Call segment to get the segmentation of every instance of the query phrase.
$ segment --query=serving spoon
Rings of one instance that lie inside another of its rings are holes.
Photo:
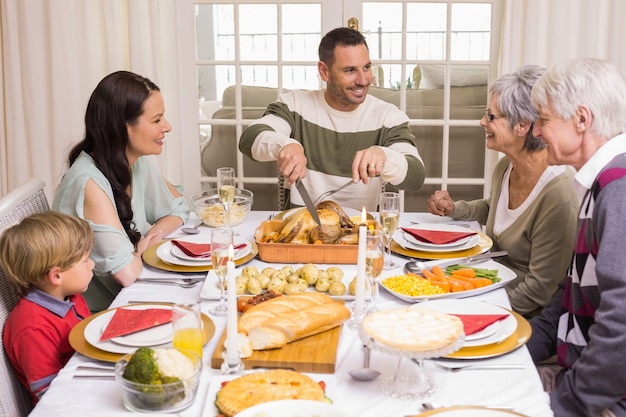
[[[364,353],[364,357],[363,368],[353,370],[348,373],[353,378],[360,381],[368,381],[372,380],[376,378],[380,375],[379,371],[371,369],[369,366],[371,349],[369,347],[364,345],[363,348]]]
[[[198,234],[200,231],[198,229],[203,223],[202,221],[195,226],[193,227],[184,227],[180,230],[187,234]]]

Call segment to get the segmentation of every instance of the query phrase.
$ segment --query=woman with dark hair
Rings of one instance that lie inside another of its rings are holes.
[[[455,219],[475,220],[486,227],[486,233],[493,241],[493,250],[506,250],[509,256],[498,261],[515,271],[517,277],[507,288],[511,306],[519,313],[530,317],[538,314],[551,298],[557,289],[557,284],[568,268],[574,243],[578,203],[573,184],[574,171],[567,166],[548,166],[546,144],[531,133],[538,114],[530,101],[531,93],[534,84],[544,72],[543,68],[533,65],[525,65],[512,73],[501,76],[490,86],[488,104],[480,124],[485,130],[486,148],[505,154],[495,166],[492,177],[490,198],[469,201],[453,201],[446,190],[436,191],[428,201],[428,210],[434,214],[450,216]]]
[[[161,154],[165,135],[172,128],[164,116],[165,108],[160,90],[151,80],[130,72],[120,71],[106,76],[92,93],[85,114],[85,138],[69,152],[69,167],[57,189],[52,206],[54,210],[74,215],[88,221],[95,234],[95,245],[90,257],[95,261],[94,279],[84,295],[92,312],[107,308],[120,289],[133,283],[142,271],[142,255],[145,250],[181,225],[189,215],[189,208],[182,194],[182,188],[171,185],[144,156]]]

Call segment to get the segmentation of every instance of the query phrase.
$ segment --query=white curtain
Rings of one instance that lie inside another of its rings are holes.
[[[177,59],[177,2],[168,0],[0,0],[2,63],[0,75],[0,92],[5,99],[0,105],[0,188],[2,196],[32,176],[39,176],[47,183],[46,192],[50,199],[61,176],[67,168],[67,154],[72,145],[82,138],[84,130],[83,118],[87,101],[96,84],[107,74],[119,70],[129,70],[150,78],[161,88],[166,101],[166,116],[173,126],[180,125],[180,92]],[[182,183],[181,152],[175,149],[153,159],[164,175],[176,183]],[[177,142],[175,130],[167,136],[168,141]]]
[[[626,34],[624,19],[626,15],[626,3],[622,0],[507,0],[503,25],[500,70],[501,74],[509,72],[524,64],[535,64],[548,67],[568,59],[580,57],[592,57],[604,59],[613,62],[626,74],[626,49],[623,44]]]

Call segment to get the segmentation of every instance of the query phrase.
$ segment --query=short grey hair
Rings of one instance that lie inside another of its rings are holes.
[[[583,105],[589,108],[593,116],[593,123],[589,130],[602,138],[609,139],[626,131],[626,80],[614,64],[606,61],[594,58],[576,58],[557,65],[549,69],[536,83],[531,96],[533,104],[540,112],[550,106],[555,115],[565,120],[569,119],[574,116],[578,106]]]
[[[539,138],[534,137],[532,134],[533,126],[538,116],[537,111],[531,101],[531,92],[535,83],[541,76],[545,72],[545,68],[537,65],[525,65],[520,67],[512,73],[503,75],[494,81],[488,90],[490,94],[499,96],[497,102],[500,110],[508,119],[510,128],[513,129],[515,125],[523,121],[531,122],[531,126],[525,140],[524,149],[531,153],[545,148],[546,144]]]

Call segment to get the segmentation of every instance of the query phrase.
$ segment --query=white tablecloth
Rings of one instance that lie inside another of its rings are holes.
[[[515,411],[530,417],[552,416],[547,395],[543,390],[536,370],[525,347],[521,347],[513,352],[497,357],[474,362],[513,364],[525,364],[525,369],[493,370],[464,370],[455,374],[434,368],[432,362],[426,361],[426,367],[436,381],[437,391],[427,400],[444,406],[461,405],[505,405],[514,407]],[[115,381],[73,379],[77,365],[95,361],[80,354],[75,354],[66,366],[53,381],[49,389],[32,413],[32,417],[75,416],[128,416],[133,415],[123,407],[119,388]],[[333,377],[337,384],[329,394],[337,406],[356,416],[402,416],[420,413],[422,400],[404,400],[391,398],[381,392],[378,380],[367,382],[355,381],[348,375],[348,371],[361,367],[363,359],[360,340],[354,331],[344,326],[339,343],[336,371]],[[198,301],[202,284],[190,289],[168,286],[137,283],[123,290],[111,306],[123,305],[131,301]],[[210,368],[210,359],[226,323],[226,318],[211,316],[216,326],[216,336],[204,348],[204,369],[197,399],[191,407],[176,415],[187,417],[213,416],[213,398],[207,398],[207,393],[212,376],[220,375],[219,370]],[[371,359],[371,367],[382,372],[383,376],[395,373],[397,358],[374,350]],[[243,237],[251,238],[255,227],[268,217],[269,212],[251,212],[244,223],[233,228]],[[421,213],[402,213],[400,226],[408,225],[410,220],[422,223],[442,222],[447,223],[452,219]],[[475,297],[510,309],[506,293],[503,288]],[[378,303],[380,308],[389,308],[408,304],[382,291]],[[167,276],[173,273],[145,267],[141,277]],[[216,301],[202,300],[202,311],[207,314],[209,309]],[[255,258],[248,264],[263,267],[268,265]],[[408,260],[400,257],[393,257],[402,266]],[[383,276],[402,272],[401,268],[395,271],[384,271]],[[200,227],[201,233],[210,234],[210,228]],[[180,237],[183,233],[175,233],[169,237]],[[191,219],[188,224],[195,224],[195,219]],[[407,366],[416,366],[410,362],[406,362]]]

